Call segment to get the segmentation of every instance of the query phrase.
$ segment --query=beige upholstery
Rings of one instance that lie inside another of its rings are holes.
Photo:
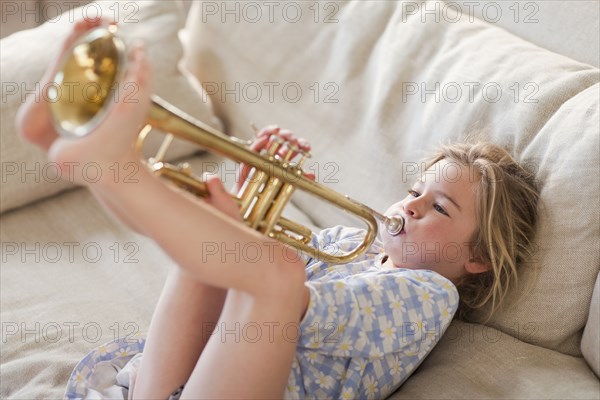
[[[510,294],[516,304],[496,317],[491,327],[455,321],[431,354],[391,399],[457,399],[600,399],[600,383],[588,363],[597,368],[599,346],[597,333],[598,301],[591,298],[600,267],[599,240],[599,70],[534,45],[494,25],[477,20],[421,24],[419,13],[403,14],[402,5],[416,2],[322,2],[317,23],[311,2],[302,3],[302,18],[297,22],[286,21],[277,7],[273,20],[222,22],[220,14],[208,14],[200,2],[193,4],[185,32],[186,64],[202,81],[227,132],[250,138],[249,121],[259,126],[275,122],[311,140],[314,158],[307,164],[320,182],[381,210],[400,197],[417,176],[420,158],[441,143],[460,138],[471,132],[510,147],[517,158],[537,171],[545,206],[535,241],[538,249],[522,276],[531,289],[524,297],[519,289]],[[0,398],[61,398],[72,367],[91,349],[116,337],[146,331],[165,276],[173,262],[148,239],[132,233],[108,217],[86,190],[78,189],[52,196],[65,186],[12,180],[2,182],[0,314],[2,325]],[[199,118],[218,124],[200,91],[188,89],[176,68],[176,56],[167,60],[163,53],[181,54],[175,35],[181,21],[174,5],[166,1],[141,2],[140,23],[127,28],[148,39],[156,70],[165,72],[160,91]],[[34,49],[46,61],[58,46],[45,37],[51,32],[65,32],[65,26],[46,26],[19,34],[2,41],[2,77],[32,84],[44,68],[30,66],[15,48],[23,43],[46,43]],[[16,139],[12,121],[18,101],[2,102],[2,161],[43,162],[43,156]],[[322,227],[355,222],[331,207],[317,206],[308,196],[297,195],[286,213],[301,222]],[[212,171],[219,167],[221,178],[231,184],[233,166],[206,154],[191,159],[195,168]],[[499,100],[493,101],[495,87],[503,89]],[[430,92],[439,81],[439,100]],[[462,88],[462,95],[455,99],[455,87]]]
[[[467,0],[446,1],[446,7],[454,7],[465,14],[474,16],[496,26],[503,28],[512,33],[539,46],[557,53],[565,55],[575,60],[599,67],[600,63],[600,36],[596,33],[600,32],[600,9],[596,0],[544,1],[499,1],[487,0],[475,2]],[[433,19],[435,14],[428,16]],[[443,7],[439,6],[442,14]]]
[[[566,355],[523,342],[492,328],[473,324],[467,324],[454,320],[445,335],[417,371],[390,399],[519,399],[597,399],[599,387],[597,378],[583,359]]]

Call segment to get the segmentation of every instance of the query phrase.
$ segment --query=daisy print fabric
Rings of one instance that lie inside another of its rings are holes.
[[[446,278],[432,270],[392,269],[381,268],[384,255],[381,242],[377,239],[367,253],[349,264],[331,265],[312,259],[307,260],[307,285],[310,291],[310,303],[299,328],[300,332],[297,351],[285,395],[288,399],[313,398],[384,398],[394,392],[422,362],[442,336],[457,310],[459,297],[455,286]],[[313,235],[311,245],[328,252],[337,251],[344,253],[351,251],[361,243],[365,232],[359,229],[338,226]]]

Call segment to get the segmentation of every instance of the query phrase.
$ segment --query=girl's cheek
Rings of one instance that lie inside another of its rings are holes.
[[[386,215],[394,213],[397,210],[401,208],[400,203],[396,203],[392,205],[383,213],[386,214]]]

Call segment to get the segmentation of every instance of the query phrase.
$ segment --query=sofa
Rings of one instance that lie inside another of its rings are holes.
[[[484,310],[469,321],[454,320],[435,349],[390,399],[600,399],[600,335],[599,331],[600,249],[599,9],[596,1],[459,2],[426,1],[228,2],[173,2],[157,1],[96,2],[69,8],[38,27],[11,35],[0,41],[2,74],[1,133],[2,178],[0,228],[2,256],[0,271],[2,337],[0,397],[15,399],[62,399],[68,378],[82,357],[98,346],[121,337],[139,338],[147,329],[167,272],[176,266],[152,240],[134,233],[110,216],[85,189],[71,185],[39,150],[18,139],[14,119],[17,110],[58,52],[73,20],[98,13],[116,19],[125,40],[144,39],[153,68],[156,92],[190,115],[232,135],[249,140],[254,135],[250,123],[260,126],[276,123],[311,141],[312,157],[306,165],[320,183],[381,211],[404,195],[422,168],[421,160],[441,144],[475,137],[503,145],[534,174],[541,191],[540,216],[532,258],[521,265],[520,285],[510,290],[508,306],[483,325]],[[360,222],[333,206],[319,203],[308,193],[296,192],[284,215],[316,230],[341,224],[360,226]],[[196,172],[216,173],[230,187],[235,179],[235,163],[178,140],[168,153],[169,160],[189,162]],[[74,171],[94,180],[94,169],[79,165]],[[146,150],[149,154],[158,147],[161,136],[156,132]]]

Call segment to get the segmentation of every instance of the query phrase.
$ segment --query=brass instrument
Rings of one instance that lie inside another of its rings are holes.
[[[404,220],[400,217],[387,217],[362,204],[305,177],[301,165],[308,155],[288,142],[288,153],[282,157],[277,154],[278,142],[260,154],[250,149],[238,139],[230,137],[187,115],[157,96],[153,96],[147,123],[140,133],[135,145],[140,155],[143,141],[153,127],[167,134],[156,156],[145,162],[154,173],[172,181],[177,185],[201,197],[208,195],[205,183],[197,177],[184,165],[175,166],[162,161],[174,135],[194,143],[207,150],[252,167],[251,173],[238,194],[233,196],[240,206],[240,213],[247,225],[269,237],[296,248],[316,258],[329,263],[348,263],[366,251],[376,238],[378,228],[376,218],[385,224],[389,233],[396,236],[403,228]],[[93,29],[82,35],[66,53],[48,94],[51,98],[50,107],[56,129],[61,135],[81,137],[89,133],[105,118],[115,101],[111,100],[113,85],[121,80],[126,69],[126,46],[117,34],[115,25]],[[363,241],[356,249],[346,254],[338,255],[330,254],[310,246],[311,230],[280,215],[295,189],[306,191],[360,218],[367,226],[367,232]],[[70,96],[60,96],[58,90],[62,92],[75,84],[95,84],[98,92],[93,102],[85,98],[79,90],[71,91]],[[297,163],[292,163],[292,155],[302,154],[302,159]]]

